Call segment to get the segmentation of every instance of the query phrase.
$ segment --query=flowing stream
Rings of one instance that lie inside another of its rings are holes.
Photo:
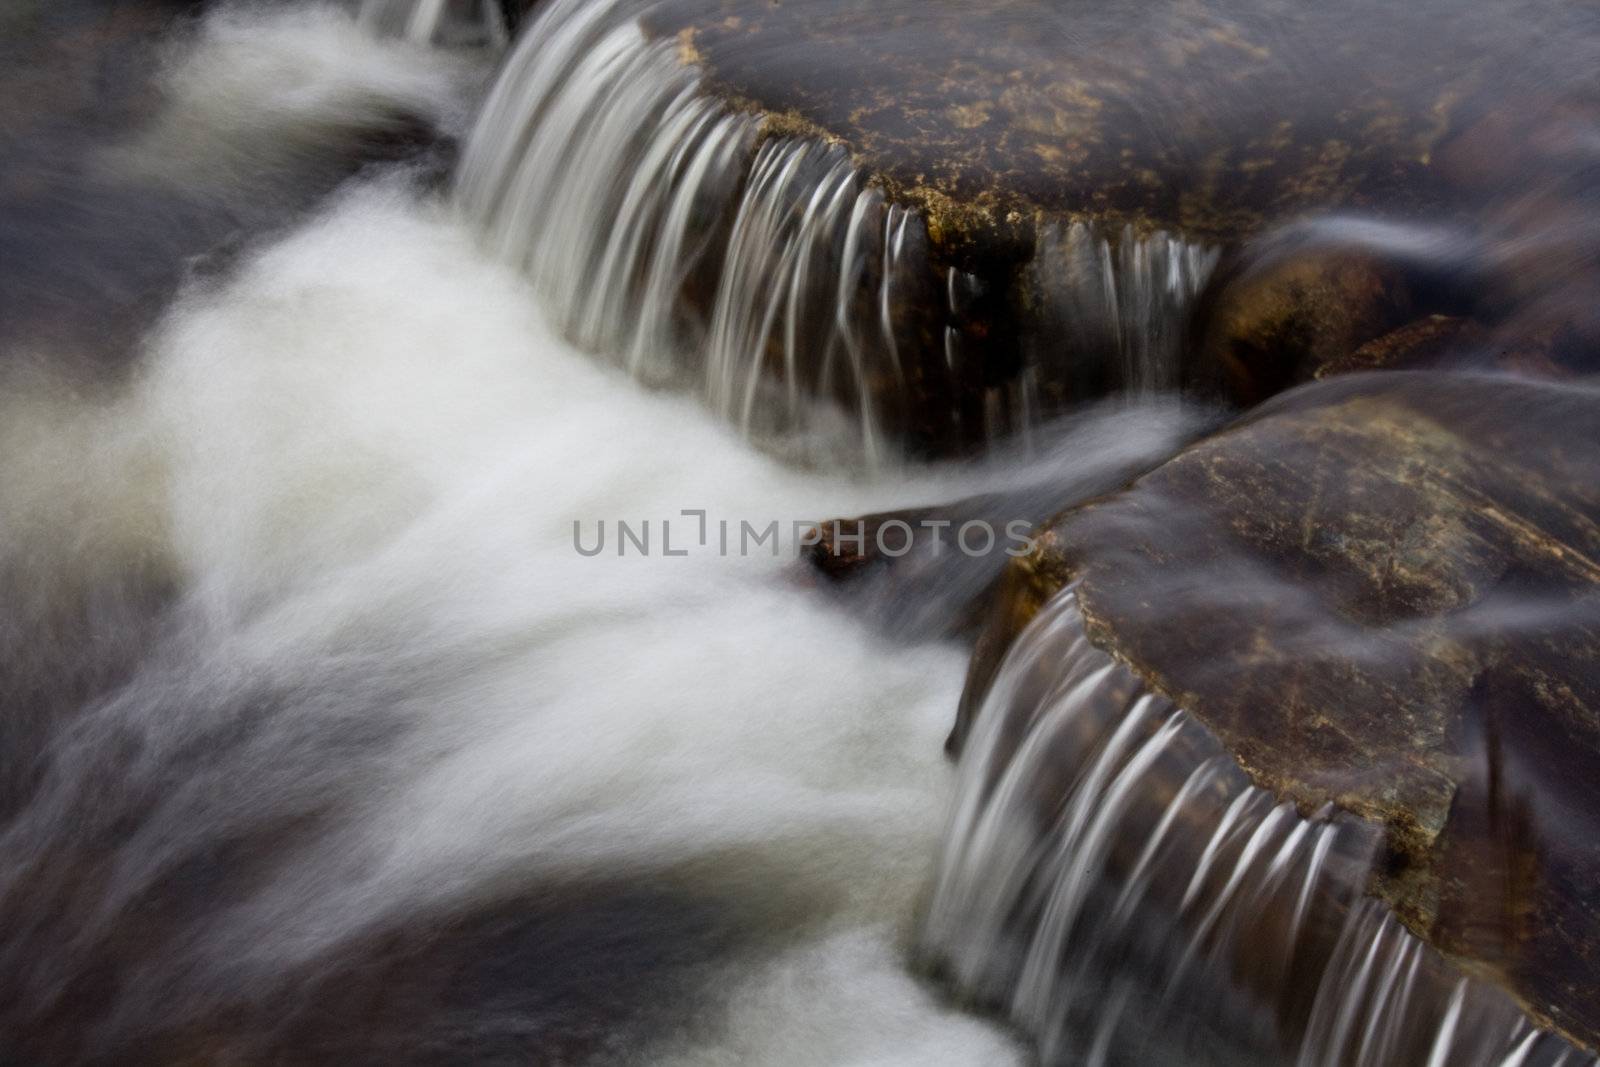
[[[636,0],[551,0],[520,36],[467,141],[457,180],[456,197],[498,255],[526,270],[565,336],[586,350],[610,354],[646,383],[674,382],[701,394],[711,408],[750,437],[807,429],[849,439],[866,465],[892,464],[909,414],[901,408],[909,391],[953,393],[958,370],[973,361],[957,324],[981,293],[979,280],[951,266],[940,273],[929,263],[927,223],[918,212],[891,203],[859,174],[842,149],[810,137],[781,134],[706,93],[674,38],[652,38],[638,17],[652,5]],[[987,444],[1034,432],[1047,415],[1038,397],[1038,368],[1068,352],[1107,351],[1125,389],[1134,393],[1174,388],[1181,317],[1216,264],[1217,251],[1158,233],[1102,235],[1076,225],[1041,225],[1029,269],[1046,327],[1012,381],[987,386],[969,432]],[[929,329],[941,337],[932,363],[915,363],[910,338]],[[916,304],[945,302],[947,321],[931,325],[916,319]]]
[[[965,663],[959,647],[893,642],[796,580],[793,541],[723,554],[714,535],[720,522],[802,522],[971,490],[971,474],[931,471],[876,481],[797,471],[753,448],[693,398],[651,391],[575,349],[547,323],[540,285],[494,255],[424,169],[387,167],[361,174],[292,231],[264,235],[214,270],[192,277],[120,373],[85,372],[40,342],[10,351],[0,400],[5,734],[0,831],[0,1059],[7,1063],[408,1062],[884,1063],[1011,1062],[1021,1050],[1011,1035],[958,1011],[907,967],[915,918],[953,783],[940,746]],[[217,175],[243,164],[239,127],[310,145],[363,133],[359,110],[421,109],[448,127],[484,79],[457,54],[371,38],[338,10],[295,6],[215,15],[180,52],[156,128],[202,106],[217,139],[191,147],[190,168]],[[573,526],[654,525],[653,553],[579,555]],[[116,146],[117,167],[165,163],[147,138]],[[700,545],[685,509],[703,510],[714,534]],[[662,558],[664,520],[688,555]]]
[[[1506,995],[1457,972],[1364,893],[1374,861],[1375,832],[1358,821],[1327,810],[1306,818],[1253,784],[1209,732],[1089,642],[1070,587],[1032,622],[1008,655],[964,745],[959,795],[923,936],[925,952],[977,998],[998,1005],[1037,1039],[1046,1062],[1274,1064],[1469,1064],[1499,1067],[1580,1062],[1580,1055],[1559,1036],[1533,1028]]]
[[[1212,1062],[1559,1064],[1569,1052],[1495,992],[1456,976],[1361,895],[1375,842],[1330,812],[1307,819],[1249,785],[1205,731],[1087,646],[1066,596],[1013,651],[958,768],[941,751],[966,670],[966,648],[882,625],[898,601],[841,607],[793,557],[811,522],[1004,490],[1034,518],[1114,485],[1176,448],[1198,417],[1150,395],[1173,386],[1178,326],[1218,255],[1168,236],[1043,227],[1031,270],[1063,332],[1116,352],[1126,397],[1063,428],[1050,421],[1029,368],[985,397],[976,428],[991,457],[941,465],[908,459],[897,397],[912,376],[905,293],[932,283],[958,322],[976,283],[954,270],[929,281],[925,221],[865,181],[838,147],[784,135],[705,96],[671,40],[652,41],[627,2],[550,0],[514,43],[498,4],[371,1],[358,5],[225,5],[164,44],[148,121],[84,151],[98,190],[227,220],[237,237],[220,252],[161,246],[175,280],[147,319],[114,320],[95,343],[8,324],[0,378],[0,592],[0,1063],[289,1063],[938,1064]],[[460,146],[459,159],[396,149],[419,129]],[[940,355],[946,372],[963,362],[954,325]]]

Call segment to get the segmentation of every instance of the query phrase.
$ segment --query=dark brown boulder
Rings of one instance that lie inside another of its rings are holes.
[[[713,92],[778,117],[785,130],[835,138],[895,195],[926,208],[935,242],[953,250],[1026,232],[1035,211],[1174,230],[1199,239],[1229,240],[1296,213],[1336,206],[1371,206],[1392,212],[1435,205],[1445,186],[1433,153],[1507,101],[1543,100],[1589,84],[1595,27],[1567,5],[1528,0],[1467,9],[1438,0],[1402,5],[1363,0],[1328,7],[1277,0],[1172,0],[1085,5],[1053,0],[994,0],[982,3],[864,0],[673,0],[649,16],[656,33],[680,36],[685,53],[705,68]]]
[[[1329,802],[1386,828],[1386,856],[1372,887],[1412,929],[1474,972],[1501,982],[1538,1016],[1593,1049],[1600,1045],[1600,707],[1600,392],[1586,387],[1432,372],[1393,372],[1340,377],[1287,393],[1116,494],[1063,514],[1011,574],[970,676],[957,743],[1006,645],[1044,598],[1074,579],[1090,638],[1212,729],[1252,778],[1309,812]]]
[[[1551,168],[1535,166],[1528,173],[1536,194],[1492,207],[1485,205],[1472,232],[1457,226],[1398,223],[1340,214],[1289,224],[1253,238],[1226,256],[1196,303],[1181,375],[1186,388],[1248,406],[1304,382],[1360,370],[1445,368],[1501,371],[1556,379],[1590,375],[1600,369],[1600,256],[1595,245],[1600,208],[1592,193],[1554,188]],[[1589,138],[1600,146],[1599,122]]]
[[[1178,366],[1192,299],[1217,255],[1305,217],[1343,211],[1361,218],[1451,226],[1500,217],[1530,189],[1557,190],[1556,202],[1572,203],[1564,184],[1594,165],[1592,72],[1600,62],[1600,33],[1592,19],[1555,0],[1524,0],[1467,8],[1440,0],[1401,5],[1364,0],[1328,6],[1276,0],[1170,0],[1083,5],[1054,0],[953,3],[918,0],[671,0],[650,10],[644,25],[704,72],[703,88],[735,109],[764,116],[764,137],[803,137],[838,145],[889,204],[913,209],[925,283],[901,289],[917,327],[897,340],[911,411],[894,430],[929,452],[960,451],[1102,393],[1219,384],[1241,406],[1338,368],[1427,365],[1441,350],[1424,337],[1434,316],[1464,318],[1494,294],[1457,298],[1488,274],[1529,276],[1525,265],[1475,262],[1440,293],[1392,248],[1298,259],[1211,304],[1219,311],[1185,367]],[[1531,323],[1522,319],[1508,344],[1497,339],[1479,363],[1525,365]],[[1520,307],[1543,301],[1548,285],[1499,287]],[[1528,248],[1529,229],[1508,224],[1507,237]],[[1541,352],[1560,339],[1547,330],[1533,346]],[[1490,324],[1518,315],[1495,306]]]
[[[1403,272],[1378,255],[1352,251],[1321,255],[1299,255],[1249,271],[1222,288],[1198,349],[1200,367],[1221,377],[1218,386],[1228,398],[1247,406],[1325,373],[1367,345],[1400,329],[1416,315],[1415,302]]]
[[[1190,345],[1184,353],[1184,384],[1193,391],[1215,395],[1248,407],[1291,387],[1340,372],[1415,367],[1433,360],[1458,358],[1486,331],[1474,318],[1474,294],[1483,289],[1484,243],[1455,229],[1386,223],[1366,218],[1336,215],[1288,225],[1252,239],[1225,258],[1198,302]]]
[[[1097,397],[1239,378],[1225,365],[1230,337],[1256,347],[1233,399],[1242,405],[1335,368],[1428,364],[1442,348],[1429,338],[1436,316],[1462,320],[1468,331],[1514,321],[1571,271],[1540,260],[1536,272],[1495,245],[1502,230],[1526,249],[1532,231],[1507,216],[1530,188],[1551,194],[1543,220],[1568,218],[1593,181],[1593,70],[1600,66],[1600,24],[1562,0],[1510,0],[1492,5],[1356,0],[1329,6],[1286,0],[656,0],[603,5],[543,4],[508,66],[547,60],[553,76],[605,38],[649,69],[641,92],[620,92],[616,63],[577,78],[540,78],[545,91],[583,95],[621,174],[593,199],[603,220],[637,188],[661,188],[669,170],[697,195],[639,206],[639,241],[619,260],[596,240],[593,266],[672,300],[670,324],[684,370],[719,411],[756,436],[812,427],[807,402],[825,400],[867,439],[926,456],[979,452]],[[1293,276],[1217,293],[1219,344],[1188,345],[1197,303],[1218,265],[1307,218],[1467,234],[1467,268],[1440,288],[1385,242],[1275,267]],[[658,243],[693,262],[649,267],[671,204],[693,205],[693,243],[663,235]],[[553,111],[541,90],[521,136],[540,152],[567,152],[589,135],[539,137]],[[695,121],[670,119],[689,106],[715,114],[722,153],[701,167]],[[585,347],[614,350],[624,335],[573,321],[562,324]],[[1473,161],[1518,158],[1513,181]],[[1544,347],[1563,342],[1540,315],[1537,325]],[[1478,294],[1474,282],[1534,278]]]

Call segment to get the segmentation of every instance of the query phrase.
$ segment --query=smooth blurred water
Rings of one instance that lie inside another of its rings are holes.
[[[755,450],[691,400],[649,392],[554,337],[523,276],[497,263],[413,169],[360,176],[291,233],[252,242],[223,274],[192,278],[150,334],[126,337],[128,374],[105,377],[40,352],[9,351],[0,407],[5,670],[0,895],[0,1047],[13,1063],[225,1061],[544,1062],[587,1057],[649,1063],[1007,1062],[1018,1054],[1009,1037],[946,1006],[905,967],[915,903],[940,831],[951,778],[939,748],[965,663],[957,647],[894,644],[798,581],[791,556],[581,557],[572,546],[572,522],[661,519],[695,507],[732,521],[810,520],[959,490],[956,478],[930,473],[887,484],[795,472]],[[293,10],[227,17],[202,31],[177,74],[164,117],[120,151],[128,166],[178,166],[193,181],[231,181],[237,148],[320,137],[322,111],[415,106],[420,90],[443,111],[466,106],[451,56],[363,39],[344,15]],[[158,147],[170,126],[189,130],[183,161]]]
[[[1166,795],[1133,772],[1203,743],[1142,702],[1139,744],[1086,759],[1090,779],[1041,869],[1002,863],[1031,847],[1030,794],[1078,768],[1053,732],[1049,774],[1019,782],[981,828],[990,763],[951,768],[942,755],[968,651],[928,637],[989,587],[1001,561],[928,560],[837,594],[782,549],[724,552],[714,534],[982,496],[986,518],[1040,520],[1159,461],[1203,422],[1192,408],[1148,396],[1047,423],[1027,373],[985,396],[983,462],[918,466],[895,443],[905,291],[928,239],[922,221],[866,183],[841,150],[787,137],[757,145],[754,120],[706,103],[670,42],[654,44],[609,5],[550,2],[549,31],[498,63],[499,24],[483,4],[358,4],[229,4],[199,18],[162,8],[126,24],[90,5],[29,9],[73,62],[36,61],[5,118],[0,343],[0,1016],[0,1060],[9,1063],[302,1063],[1001,1064],[1028,1060],[1028,1041],[994,1018],[960,1010],[917,961],[918,923],[936,892],[921,948],[1067,1061],[1117,1059],[1155,1019],[1215,1057],[1277,1047],[1280,1020],[1227,985],[1243,909],[1317,883],[1336,824],[1302,820],[1221,771],[1261,848],[1207,865],[1250,892],[1181,902],[1201,917],[1119,905],[1079,955],[1082,918],[1102,918],[1102,876],[1141,831],[1119,820]],[[1126,386],[1168,388],[1182,320],[1217,262],[1217,249],[1156,233],[1119,241],[1072,226],[1041,231],[1034,267],[1049,322],[1117,353]],[[1354,908],[1319,959],[1333,980],[1299,986],[1308,1061],[1389,1047],[1379,991],[1399,988],[1408,945],[1384,916]],[[1132,943],[1210,990],[1144,991],[1119,954]],[[1433,256],[1416,231],[1366,222],[1303,232]],[[952,322],[978,297],[979,280],[953,269],[937,280]],[[1268,986],[1295,953],[1293,931],[1263,948]],[[655,529],[652,553],[619,551],[618,524]],[[1081,708],[1027,708],[1070,740]],[[610,526],[607,550],[584,556],[573,533]],[[1042,936],[1016,924],[1047,900]],[[105,80],[123,40],[131,67]],[[952,326],[941,358],[965,359]]]

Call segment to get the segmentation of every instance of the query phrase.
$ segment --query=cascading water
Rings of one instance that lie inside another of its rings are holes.
[[[792,555],[722,553],[678,513],[782,523],[974,489],[935,473],[897,486],[789,469],[752,451],[693,403],[647,391],[553,337],[523,276],[484,255],[421,170],[364,170],[312,216],[194,277],[147,338],[119,336],[128,373],[94,375],[39,351],[8,348],[0,365],[0,590],[0,1061],[9,1065],[143,1063],[615,1064],[1016,1062],[1011,1037],[950,1008],[903,966],[912,914],[949,792],[939,745],[962,666],[955,649],[891,644],[793,580]],[[340,11],[276,7],[216,15],[177,58],[184,94],[162,102],[180,117],[199,100],[217,137],[186,141],[195,170],[218,182],[284,150],[277,138],[241,139],[237,129],[278,131],[302,155],[387,130],[395,110],[449,118],[465,104],[458,55],[364,37]],[[659,554],[667,518],[688,558],[576,552],[573,523],[652,522]]]
[[[1458,1064],[1497,1067],[1570,1067],[1594,1061],[1557,1036],[1533,1026],[1499,990],[1455,973],[1377,901],[1366,900],[1350,911],[1321,981],[1295,1061],[1297,1067],[1343,1064],[1371,1067],[1397,1063],[1416,1063],[1434,1067]]]
[[[1101,237],[1084,226],[1041,222],[1026,287],[1037,307],[1039,326],[1023,344],[1022,366],[1004,382],[984,382],[989,326],[968,329],[967,317],[989,283],[954,266],[939,267],[922,211],[893,202],[868,182],[846,152],[819,139],[781,134],[759,116],[735,110],[711,93],[677,39],[653,39],[637,17],[644,6],[623,0],[592,3],[557,0],[522,34],[466,146],[456,189],[458,202],[498,254],[528,271],[566,336],[587,349],[614,354],[637,378],[655,384],[682,382],[748,436],[764,437],[818,425],[847,435],[870,465],[886,462],[906,439],[998,441],[1028,433],[1051,413],[1108,391],[1151,392],[1176,386],[1177,339],[1185,312],[1216,262],[1217,252],[1164,235]]]
[[[1122,388],[1139,393],[1178,388],[1178,356],[1187,313],[1220,259],[1220,249],[1186,241],[1162,232],[1143,237],[1126,227],[1115,242],[1082,223],[1045,223],[1039,226],[1037,245],[1029,270],[1031,288],[1043,305],[1039,333],[1055,350],[1035,354],[1033,362],[1076,358],[1092,353],[1107,353],[1106,363],[1117,369]]]
[[[939,755],[965,656],[925,637],[999,572],[944,559],[937,603],[887,595],[855,614],[818,592],[786,542],[739,553],[705,532],[967,498],[1054,511],[1113,488],[1170,453],[1196,422],[1175,403],[1122,398],[1063,432],[1045,421],[1089,395],[1170,390],[1185,316],[1219,254],[1166,233],[1034,219],[1029,257],[998,273],[948,258],[924,209],[872,180],[844,148],[715,95],[686,40],[651,34],[634,0],[547,0],[502,64],[445,196],[432,169],[464,128],[492,64],[465,46],[506,44],[500,5],[489,0],[367,0],[355,5],[226,6],[183,40],[138,132],[91,156],[99,203],[163,204],[180,189],[222,220],[166,245],[183,287],[171,304],[102,341],[123,359],[110,373],[47,332],[0,332],[0,918],[0,1063],[747,1064],[1021,1064],[1030,1038],[1045,1062],[1578,1067],[1578,1051],[1422,943],[1366,894],[1380,841],[1369,825],[1331,811],[1303,814],[1254,785],[1207,729],[1090,644],[1071,593],[1046,606],[1003,663],[953,779]],[[862,469],[904,460],[902,445],[993,444],[1038,437],[1052,488],[1002,446],[984,466],[907,468],[890,481]],[[917,972],[916,957],[1014,1028],[960,1010]],[[732,428],[841,468],[788,467],[728,433]],[[995,339],[1025,305],[1031,326]]]
[[[505,46],[508,42],[508,29],[499,0],[359,0],[358,22],[366,31],[382,36],[401,37],[418,44],[450,47]]]
[[[958,795],[923,933],[924,955],[970,996],[1003,1011],[1034,1036],[1046,1063],[1184,1063],[1336,1065],[1550,1065],[1579,1062],[1577,1053],[1561,1037],[1529,1027],[1520,1009],[1499,990],[1463,976],[1364,894],[1378,842],[1374,829],[1325,811],[1308,819],[1253,785],[1205,727],[1146,687],[1131,671],[1091,645],[1071,587],[1044,608],[1016,641],[985,698],[961,758]]]
[[[649,41],[636,20],[617,17],[621,5],[557,3],[524,34],[467,145],[457,197],[500,254],[528,271],[568,336],[587,348],[616,353],[637,377],[657,384],[688,378],[718,412],[748,433],[801,426],[820,396],[837,396],[852,416],[869,459],[883,459],[877,381],[897,376],[893,291],[903,280],[909,213],[883,204],[839,151],[791,138],[760,141],[760,122],[705,97],[673,41]]]

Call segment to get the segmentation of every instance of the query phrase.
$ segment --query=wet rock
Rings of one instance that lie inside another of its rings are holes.
[[[1595,373],[1600,342],[1600,253],[1595,253],[1596,207],[1592,195],[1543,184],[1535,176],[1533,192],[1496,205],[1483,205],[1478,225],[1472,228],[1335,214],[1289,224],[1250,239],[1226,257],[1196,304],[1183,369],[1184,386],[1248,406],[1303,382],[1357,370],[1436,367],[1504,371],[1540,377],[1567,378]],[[1533,168],[1531,174],[1550,178],[1549,169]]]
[[[1295,219],[1337,210],[1388,219],[1454,220],[1481,215],[1511,194],[1461,162],[1497,150],[1519,159],[1516,127],[1495,120],[1533,100],[1557,100],[1578,116],[1595,111],[1583,96],[1600,47],[1592,22],[1545,0],[1467,11],[1437,0],[1402,7],[1363,0],[1331,10],[1272,0],[1100,4],[1094,10],[1047,0],[932,5],[908,0],[673,0],[650,10],[645,26],[704,72],[703,87],[733,108],[763,116],[763,137],[804,137],[840,146],[891,205],[914,208],[926,230],[925,284],[904,290],[919,327],[901,341],[898,357],[915,370],[907,417],[896,432],[925,452],[963,451],[1103,393],[1174,388],[1190,294],[1176,269],[1148,270],[1170,242],[1195,266]],[[1189,380],[1241,386],[1235,400],[1248,404],[1351,359],[1354,351],[1422,318],[1464,314],[1415,289],[1405,267],[1380,256],[1286,265],[1226,309]],[[1584,170],[1589,155],[1545,152],[1533,186]],[[955,305],[958,282],[986,295],[979,313],[964,320]],[[1407,360],[1404,336],[1356,361]],[[1056,258],[1059,235],[1077,226],[1087,235],[1073,254]],[[1553,120],[1520,137],[1549,136]]]
[[[839,140],[895,194],[926,209],[936,243],[981,258],[1011,241],[1025,252],[1032,215],[1041,210],[1227,240],[1289,213],[1339,204],[1421,205],[1438,195],[1430,162],[1459,105],[1506,75],[1490,57],[1520,58],[1523,44],[1549,45],[1552,28],[1569,20],[1555,5],[1528,3],[1479,15],[1429,2],[1402,9],[1370,2],[1328,13],[1274,0],[1105,5],[1092,12],[1047,0],[938,5],[839,0],[753,4],[740,0],[678,0],[650,17],[659,34],[680,34],[686,54],[705,67],[715,92],[771,115],[783,132],[814,133]],[[1549,70],[1575,84],[1582,77],[1570,40],[1558,45]]]
[[[985,496],[953,504],[826,521],[815,528],[815,543],[802,545],[801,558],[808,570],[824,579],[824,586],[875,619],[890,633],[917,638],[957,636],[971,633],[979,624],[1008,558],[998,544],[980,556],[967,556],[959,542],[961,528],[971,521],[988,530],[1004,531],[1006,510],[1003,496]],[[980,543],[975,533],[969,540],[974,544]]]
[[[1336,356],[1317,367],[1313,377],[1320,379],[1343,373],[1371,370],[1425,367],[1436,360],[1447,360],[1452,352],[1480,343],[1484,330],[1478,323],[1462,317],[1435,314],[1421,318],[1369,340],[1342,357]]]
[[[509,29],[514,32],[526,24],[531,16],[536,15],[540,0],[492,0],[498,7]]]
[[[802,573],[891,636],[916,640],[978,636],[1001,583],[1013,581],[1017,563],[1030,559],[1031,540],[1047,520],[1066,508],[1114,490],[1162,462],[1210,423],[1210,410],[1169,402],[1108,402],[1039,432],[1027,448],[998,454],[990,465],[978,467],[969,483],[987,487],[990,491],[940,504],[823,522],[799,551]],[[1010,604],[1012,596],[1001,594],[997,601]]]
[[[1389,347],[1367,348],[1412,321],[1417,308],[1404,273],[1390,260],[1355,250],[1322,255],[1304,254],[1247,269],[1221,286],[1204,327],[1190,384],[1208,386],[1246,407],[1290,387],[1324,375],[1353,359],[1358,348],[1387,366],[1399,355]]]
[[[1304,382],[1352,371],[1470,363],[1489,342],[1484,296],[1497,284],[1489,239],[1451,226],[1388,222],[1359,216],[1335,214],[1291,223],[1251,239],[1224,259],[1197,302],[1182,374],[1185,387],[1246,407]]]
[[[1413,930],[1475,973],[1499,982],[1544,1020],[1593,1049],[1600,1045],[1600,907],[1593,893],[1600,863],[1600,592],[1600,394],[1587,387],[1433,372],[1344,375],[1279,396],[1235,426],[1190,448],[1122,492],[1063,514],[1011,571],[974,663],[953,743],[959,744],[1005,646],[1044,600],[1074,579],[1090,638],[1208,726],[1255,781],[1311,812],[1328,802],[1386,829],[1385,856],[1372,887]]]

